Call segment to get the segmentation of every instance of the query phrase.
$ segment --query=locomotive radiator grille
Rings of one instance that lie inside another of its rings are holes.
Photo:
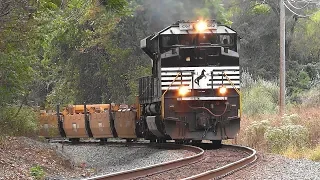
[[[186,86],[191,90],[193,82],[193,89],[218,89],[222,84],[227,88],[233,88],[231,84],[223,74],[224,71],[230,79],[232,81],[236,88],[240,89],[240,75],[239,66],[221,66],[219,67],[175,67],[161,68],[161,89],[166,90],[170,85],[174,79],[176,75],[180,72],[182,75],[182,77],[179,77],[173,84],[170,89],[171,90],[177,89],[181,86]]]

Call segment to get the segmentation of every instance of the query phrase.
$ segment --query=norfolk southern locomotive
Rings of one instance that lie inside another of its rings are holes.
[[[52,137],[52,129],[56,129],[55,136],[60,136],[75,140],[80,138],[91,137],[103,140],[107,138],[116,137],[130,140],[138,138],[143,138],[159,142],[165,142],[165,140],[188,141],[198,142],[202,140],[210,140],[217,144],[221,144],[221,140],[234,138],[239,131],[240,125],[241,106],[240,101],[239,46],[239,37],[234,30],[226,26],[218,24],[214,20],[206,21],[179,21],[156,33],[141,40],[141,48],[152,60],[152,76],[139,78],[139,96],[136,108],[117,108],[111,105],[99,105],[75,106],[71,106],[60,113],[50,114],[43,113],[41,120],[42,127],[41,134],[46,137]]]

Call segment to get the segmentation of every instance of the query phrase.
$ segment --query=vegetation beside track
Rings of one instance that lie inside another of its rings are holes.
[[[243,94],[243,118],[241,122],[241,129],[238,137],[237,142],[266,152],[270,152],[280,154],[292,158],[307,158],[316,161],[320,161],[320,131],[318,127],[320,126],[320,114],[319,109],[320,107],[319,94],[320,86],[313,86],[310,90],[306,90],[295,96],[296,101],[288,101],[286,113],[283,117],[278,115],[278,87],[276,82],[268,81],[262,80],[264,79],[253,80],[249,74],[243,73],[243,86],[242,90]]]

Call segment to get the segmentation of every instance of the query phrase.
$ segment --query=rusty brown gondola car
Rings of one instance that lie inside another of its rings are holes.
[[[62,112],[58,111],[58,113],[47,113],[41,110],[40,123],[41,126],[39,135],[48,138],[64,137],[76,142],[80,140],[80,138],[92,138],[99,139],[104,141],[108,138],[120,138],[124,139],[133,140],[137,138],[136,131],[137,112],[134,110],[126,108],[124,109],[119,109],[119,106],[113,106],[110,104],[94,104],[92,105],[70,105],[65,108]]]

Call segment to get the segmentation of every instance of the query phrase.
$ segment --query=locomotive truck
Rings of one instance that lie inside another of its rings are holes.
[[[197,21],[179,21],[141,40],[140,44],[141,48],[152,60],[152,75],[139,78],[139,92],[137,103],[134,107],[121,107],[110,104],[82,105],[67,106],[61,113],[59,106],[54,114],[42,113],[40,123],[42,128],[40,135],[49,138],[56,136],[68,138],[72,141],[77,141],[81,138],[97,138],[103,140],[116,137],[131,140],[141,138],[158,142],[166,142],[166,140],[175,140],[179,142],[199,142],[203,140],[210,140],[215,144],[220,145],[222,140],[235,138],[240,128],[241,111],[240,90],[239,47],[240,41],[236,31],[213,20],[199,20]]]

